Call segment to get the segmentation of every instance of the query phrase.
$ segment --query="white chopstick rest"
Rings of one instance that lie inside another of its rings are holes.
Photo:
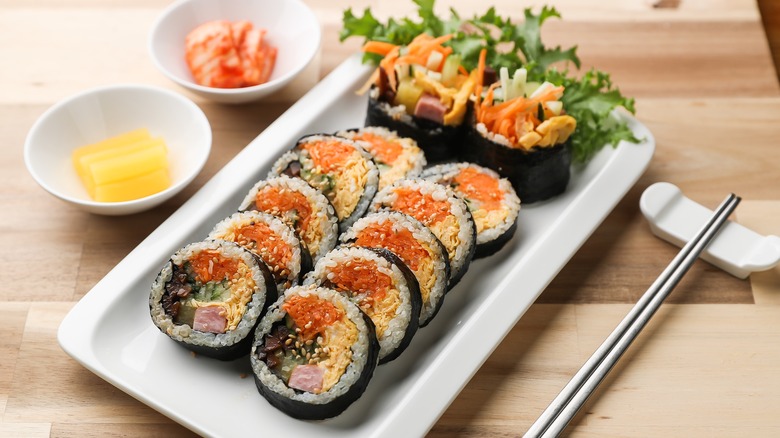
[[[744,279],[752,272],[770,269],[780,263],[780,236],[763,236],[737,223],[729,221],[702,254],[701,258],[724,270],[737,278]],[[652,232],[658,237],[679,247],[683,246],[707,220],[714,213],[709,209],[691,200],[683,195],[680,189],[671,183],[661,182],[652,185],[644,191],[640,200],[641,211],[649,222]]]

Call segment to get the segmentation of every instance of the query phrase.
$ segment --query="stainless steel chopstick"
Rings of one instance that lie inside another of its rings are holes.
[[[741,200],[737,195],[730,194],[721,204],[710,219],[682,249],[610,335],[586,362],[526,433],[523,437],[551,437],[558,436],[605,377],[684,275],[717,233]]]

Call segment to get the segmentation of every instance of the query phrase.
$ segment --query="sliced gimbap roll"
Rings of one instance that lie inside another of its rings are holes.
[[[422,179],[403,179],[377,193],[371,205],[371,212],[387,209],[401,212],[412,216],[430,229],[446,248],[451,268],[451,274],[448,285],[449,290],[458,283],[467,270],[476,249],[476,228],[473,217],[465,203],[447,186]]]
[[[379,179],[379,172],[370,155],[354,141],[334,135],[309,135],[300,139],[292,150],[286,153],[273,165],[269,177],[284,175],[301,178],[324,194],[332,204],[338,218],[340,231],[344,230],[365,213],[372,198],[377,190]]]
[[[419,326],[423,327],[429,323],[441,307],[447,288],[447,284],[450,274],[450,266],[446,250],[431,230],[412,217],[399,212],[384,211],[367,215],[359,220],[341,236],[341,241],[345,244],[363,247],[387,249],[400,258],[413,273],[417,280],[422,300],[422,305],[419,316]]]
[[[281,218],[287,225],[292,227],[304,243],[314,263],[326,253],[335,247],[338,237],[338,220],[332,206],[325,195],[315,189],[299,178],[291,178],[284,175],[257,182],[247,194],[239,207],[239,211],[257,210],[265,212]]]
[[[380,364],[393,360],[407,347],[417,330],[422,300],[417,280],[412,272],[398,256],[383,248],[347,247],[339,247],[330,252],[318,262],[313,271],[306,277],[305,284],[317,284],[344,293],[354,301],[373,321],[380,347],[379,358]]]
[[[422,178],[450,186],[459,197],[465,201],[474,219],[477,231],[477,247],[473,258],[480,258],[493,254],[504,246],[512,237],[516,231],[518,214],[520,209],[520,201],[511,184],[507,179],[501,177],[493,170],[471,163],[462,163],[440,164],[427,169],[422,173]]]
[[[567,141],[576,128],[576,120],[565,113],[561,99],[565,88],[547,82],[540,84],[525,84],[525,69],[519,69],[515,74],[515,79],[509,81],[505,67],[501,72],[502,80],[491,85],[483,99],[480,90],[476,93],[477,99],[466,134],[460,158],[494,169],[502,176],[509,179],[523,203],[530,203],[548,199],[565,191],[570,178],[571,152]]]
[[[453,34],[435,38],[423,33],[418,36],[405,47],[385,43],[369,42],[363,48],[364,52],[384,56],[371,80],[365,126],[383,126],[395,131],[401,136],[413,138],[423,150],[429,164],[451,159],[455,154],[455,147],[462,139],[462,126],[471,94],[477,82],[476,72],[468,74],[461,64],[461,56],[453,53],[453,48],[443,45],[452,38]]]
[[[414,140],[408,137],[401,137],[395,132],[383,127],[371,126],[362,128],[338,132],[337,135],[357,141],[372,155],[380,171],[379,190],[398,180],[419,175],[426,165],[425,155]]]
[[[362,395],[377,365],[379,349],[372,321],[349,298],[334,290],[311,285],[290,288],[270,308],[257,327],[250,357],[253,374],[258,391],[274,406],[293,418],[316,420],[337,416]]]
[[[279,218],[267,213],[256,211],[248,211],[235,213],[219,222],[209,234],[208,239],[220,239],[234,242],[258,255],[270,269],[275,281],[277,292],[301,284],[305,273],[311,270],[312,265],[310,257],[293,230]]]
[[[219,240],[192,243],[177,251],[163,267],[152,286],[149,301],[151,317],[157,327],[176,342],[197,353],[223,360],[231,360],[247,354],[251,346],[252,333],[268,304],[274,301],[277,295],[272,275],[264,263],[253,253],[231,242]]]

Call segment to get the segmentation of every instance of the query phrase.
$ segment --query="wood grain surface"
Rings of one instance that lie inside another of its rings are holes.
[[[162,0],[0,0],[0,145],[0,199],[2,203],[0,277],[0,437],[189,436],[193,434],[90,372],[60,350],[55,335],[63,317],[104,275],[224,165],[289,107],[293,99],[359,48],[358,40],[337,41],[344,3],[327,0],[306,0],[320,19],[323,32],[322,52],[309,77],[272,102],[235,106],[212,104],[173,85],[155,69],[146,51],[148,32],[157,16],[170,2]],[[545,25],[544,40],[549,44],[576,45],[584,67],[608,70],[623,92],[637,98],[637,117],[652,131],[658,148],[648,170],[543,293],[431,429],[430,436],[521,436],[678,251],[652,235],[637,206],[642,190],[656,181],[671,181],[692,199],[714,208],[729,191],[744,197],[735,219],[764,234],[780,234],[780,152],[777,127],[780,120],[780,91],[770,43],[780,41],[780,8],[768,0],[687,0],[530,1],[498,0],[491,3],[503,14],[522,17],[522,8],[554,3],[564,17]],[[565,433],[578,437],[631,436],[780,436],[780,267],[741,281],[700,260]],[[181,194],[153,211],[125,217],[102,217],[81,212],[46,194],[32,179],[23,166],[22,147],[29,128],[43,111],[58,101],[89,87],[133,81],[168,88],[189,96],[203,109],[212,124],[214,150],[202,174]],[[349,3],[357,11],[369,6],[381,18],[412,13],[411,1],[363,0]],[[466,0],[437,1],[437,9],[445,14],[450,5],[467,15],[484,10],[486,3]]]

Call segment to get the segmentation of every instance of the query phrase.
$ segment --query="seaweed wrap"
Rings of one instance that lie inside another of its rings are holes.
[[[312,285],[289,288],[268,310],[256,329],[250,360],[257,388],[270,404],[294,418],[316,420],[337,416],[361,396],[368,384],[377,364],[379,348],[372,321],[349,298],[334,290]]]
[[[249,191],[239,207],[238,211],[248,211],[253,210],[266,212],[282,219],[288,226],[292,227],[303,242],[314,263],[326,253],[335,247],[338,239],[338,221],[335,211],[325,195],[315,189],[299,178],[292,178],[285,175],[258,181]]]
[[[423,172],[422,178],[450,186],[458,196],[465,201],[473,217],[477,231],[477,245],[474,258],[480,258],[493,254],[503,247],[514,235],[517,227],[517,220],[520,209],[520,201],[509,181],[490,169],[472,163],[460,162],[462,163],[441,164],[428,168]]]
[[[251,251],[262,259],[270,269],[274,279],[276,287],[279,292],[290,287],[301,284],[305,273],[311,270],[312,266],[310,256],[293,230],[279,218],[267,213],[256,211],[248,211],[235,213],[219,222],[209,234],[208,239],[220,239],[234,242]]]
[[[445,295],[450,274],[450,267],[446,249],[431,230],[412,217],[399,212],[383,211],[369,214],[359,220],[340,237],[343,244],[355,246],[386,249],[400,258],[412,272],[417,280],[422,301],[419,317],[419,326],[423,327],[431,321],[441,307]]]
[[[379,356],[379,364],[394,360],[407,347],[417,330],[422,301],[417,280],[412,272],[398,256],[383,248],[351,247],[347,246],[334,249],[318,262],[314,270],[306,278],[306,284],[313,283],[336,290],[345,294],[357,304],[373,321],[380,347]]]
[[[151,318],[160,331],[185,347],[199,354],[223,360],[231,360],[248,354],[251,347],[252,333],[268,305],[276,299],[277,294],[270,270],[256,255],[234,243],[221,240],[212,240],[189,244],[176,252],[164,266],[153,283],[149,299]]]
[[[333,135],[309,135],[300,139],[292,150],[282,155],[273,165],[269,178],[284,174],[293,177],[299,177],[326,196],[333,206],[339,222],[339,230],[343,231],[364,214],[377,190],[379,179],[379,172],[371,156],[359,145],[351,140]]]
[[[365,126],[382,126],[397,132],[400,136],[413,138],[423,150],[429,164],[451,159],[456,155],[455,146],[462,141],[462,126],[469,101],[477,82],[476,73],[468,74],[461,64],[461,55],[453,53],[452,47],[444,45],[452,38],[453,34],[434,38],[427,34],[420,34],[405,47],[375,41],[367,42],[362,51],[384,56],[369,83],[370,88]]]
[[[451,271],[448,286],[449,290],[456,285],[468,269],[476,248],[476,227],[472,216],[465,202],[455,194],[450,187],[423,179],[407,179],[399,181],[377,193],[371,205],[371,212],[386,209],[397,211],[410,215],[429,228],[444,246],[448,255]]]
[[[380,175],[379,186],[380,190],[398,180],[419,175],[427,163],[424,153],[411,138],[398,136],[395,132],[383,127],[369,126],[364,128],[340,131],[336,134],[357,141],[371,154],[379,169]]]
[[[570,178],[571,151],[567,141],[576,128],[576,120],[565,113],[561,99],[565,88],[545,82],[540,85],[525,82],[525,70],[520,68],[510,82],[506,68],[501,68],[502,80],[491,85],[483,98],[479,90],[476,95],[477,99],[474,105],[460,158],[494,169],[502,176],[509,179],[521,200],[525,203],[541,201],[555,196],[565,191]]]

